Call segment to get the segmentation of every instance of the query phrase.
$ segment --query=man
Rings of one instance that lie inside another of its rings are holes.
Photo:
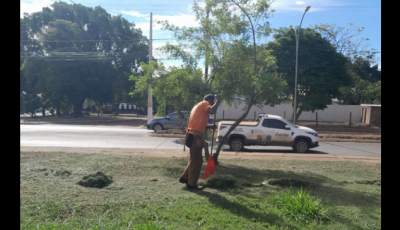
[[[202,186],[198,186],[197,183],[200,174],[201,168],[203,162],[202,155],[202,151],[205,142],[203,138],[203,134],[207,128],[211,128],[215,129],[217,126],[207,126],[209,114],[213,114],[216,113],[218,106],[220,102],[220,95],[214,95],[209,94],[204,96],[203,100],[193,107],[190,114],[189,122],[187,126],[186,130],[193,135],[193,139],[192,143],[190,147],[190,159],[179,180],[180,183],[185,183],[188,189],[198,190],[202,190],[204,188]],[[216,100],[214,103],[214,98]]]

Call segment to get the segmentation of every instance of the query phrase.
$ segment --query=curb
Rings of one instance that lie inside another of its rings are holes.
[[[329,139],[324,138],[320,138],[319,141],[320,142],[348,142],[367,143],[381,143],[381,140],[371,139],[350,139],[332,138],[327,138]],[[149,137],[161,137],[178,138],[185,138],[185,135],[179,134],[155,134],[152,132],[150,132],[148,133]]]
[[[185,138],[185,135],[179,134],[155,134],[151,132],[150,132],[147,134],[151,137],[163,137],[178,138]]]

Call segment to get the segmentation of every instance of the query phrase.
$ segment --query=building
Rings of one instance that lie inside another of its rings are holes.
[[[362,112],[362,116],[361,123],[367,124],[370,125],[377,126],[381,127],[381,105],[371,104],[361,104]]]

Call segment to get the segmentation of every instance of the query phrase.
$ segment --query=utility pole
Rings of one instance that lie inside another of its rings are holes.
[[[151,88],[151,84],[149,82],[148,89],[148,102],[147,107],[148,105],[147,112],[147,116],[148,120],[154,119],[153,118],[153,104]],[[152,13],[150,13],[150,38],[148,43],[149,47],[149,65],[152,60]],[[151,75],[150,78],[151,80]]]
[[[205,58],[205,82],[207,82],[208,78],[207,80],[208,76],[208,56],[209,54],[208,47],[206,47]],[[209,34],[207,30],[205,40],[206,40],[207,44],[209,41]],[[209,18],[209,10],[207,10],[206,20],[207,19]]]
[[[208,65],[209,55],[209,51],[208,47],[206,47],[205,54],[205,67],[204,82],[205,82],[201,91],[198,98],[198,102],[201,102],[202,100],[202,96],[204,95],[201,95],[207,83],[208,79]],[[207,30],[203,37],[204,41],[208,42],[206,43],[208,44],[210,40],[209,30],[208,32]],[[209,9],[207,9],[206,14],[206,19],[210,18],[209,17]]]
[[[25,94],[25,91],[22,91],[23,106],[23,121],[25,124],[25,102],[24,98]]]

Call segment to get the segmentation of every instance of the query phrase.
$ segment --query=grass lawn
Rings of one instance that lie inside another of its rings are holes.
[[[381,229],[381,163],[371,163],[332,161],[272,160],[226,160],[220,161],[219,171],[209,179],[199,183],[207,186],[203,191],[191,192],[177,181],[187,162],[185,158],[161,158],[99,154],[66,153],[58,152],[21,152],[20,181],[20,229]],[[92,183],[95,187],[89,187],[82,180],[98,172],[102,183]]]

